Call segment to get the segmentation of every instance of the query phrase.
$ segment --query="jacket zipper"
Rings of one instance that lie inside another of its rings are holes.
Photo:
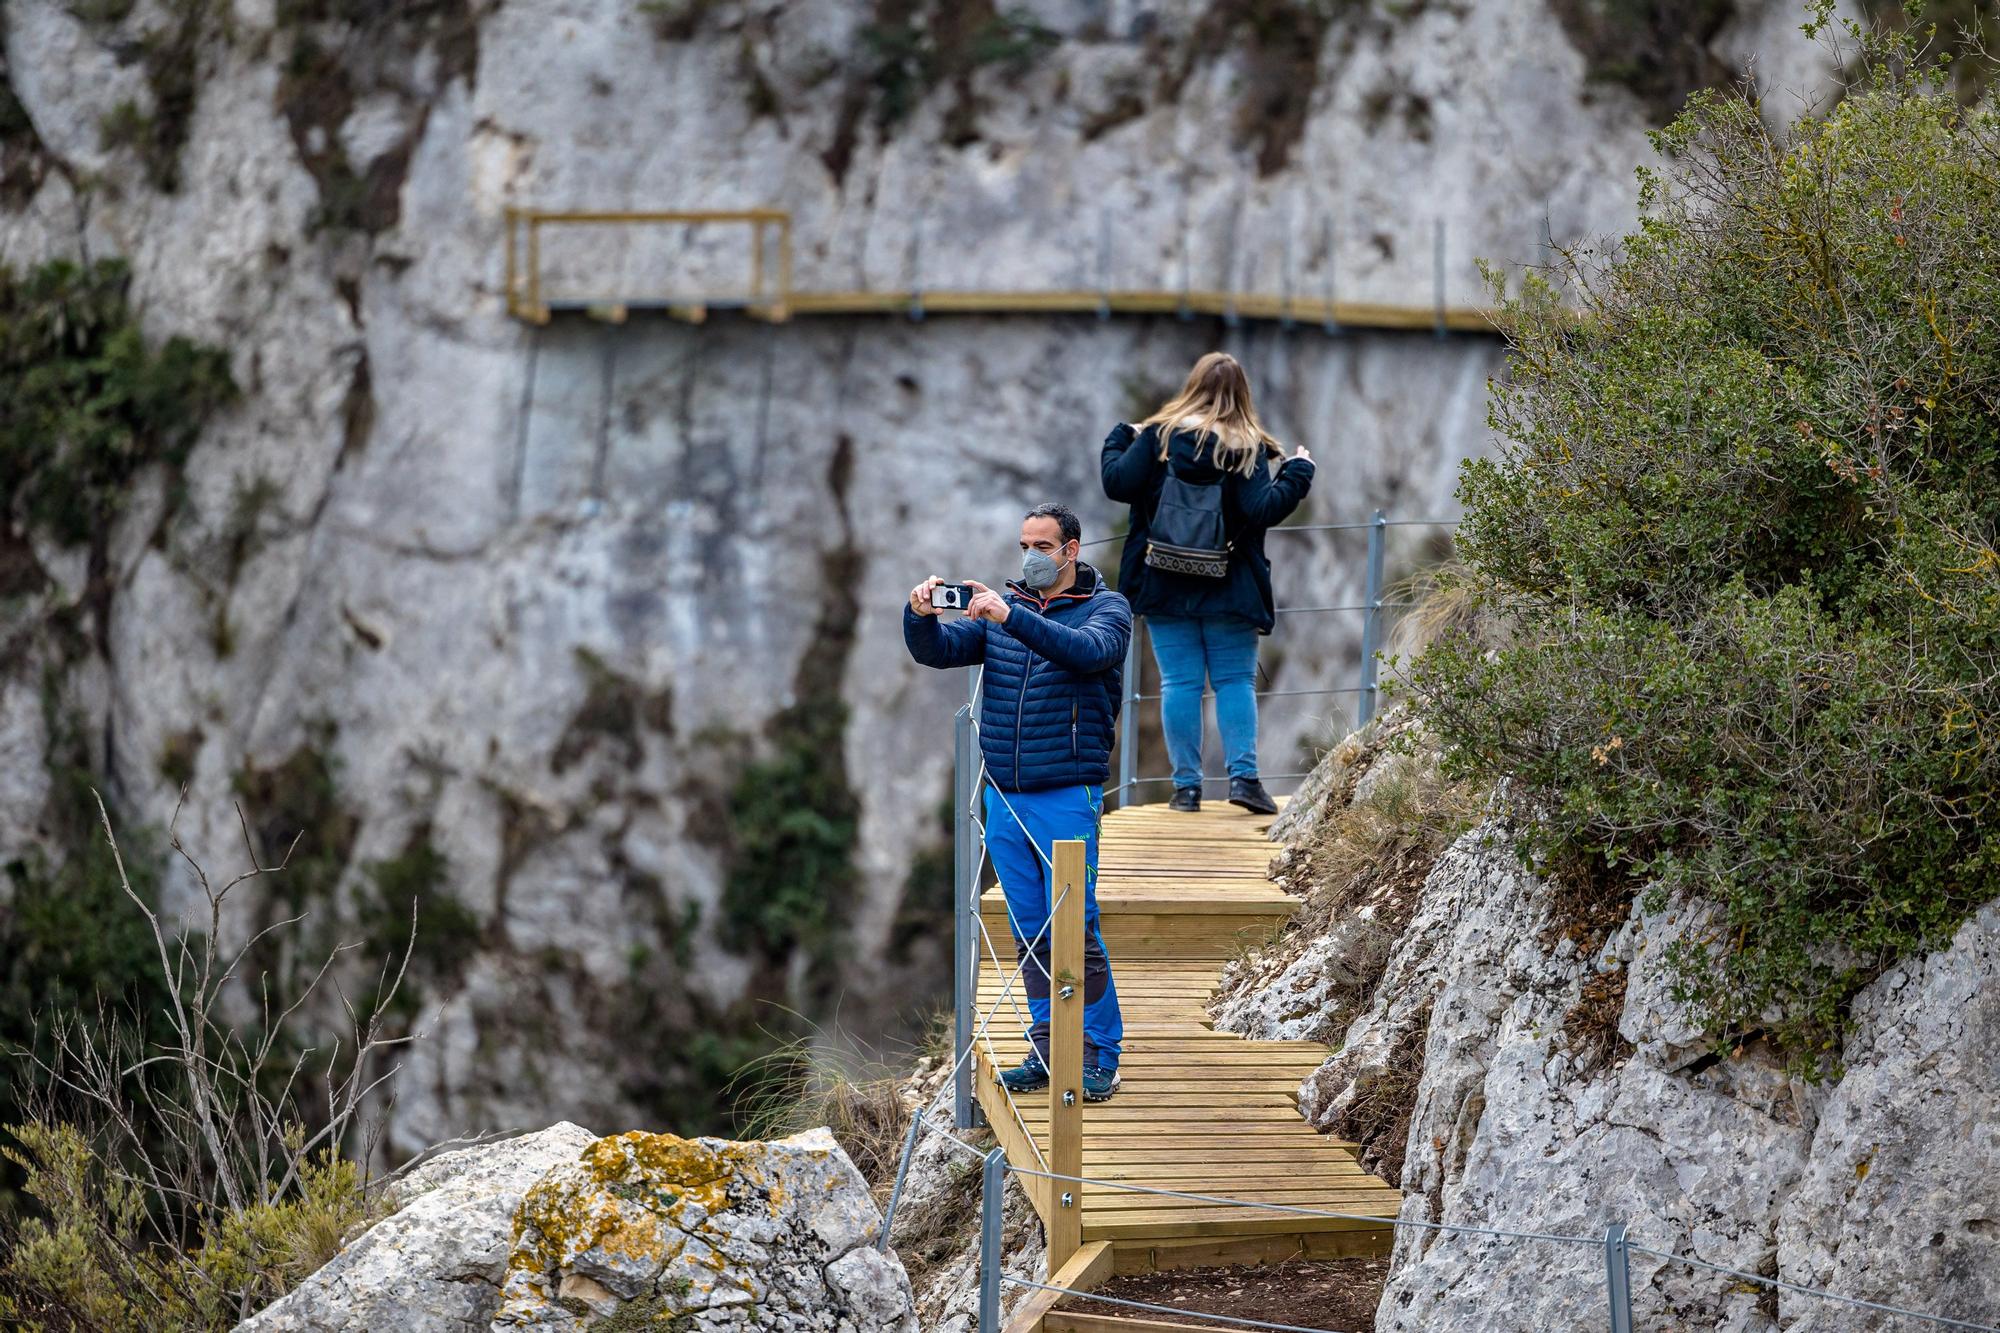
[[[1015,735],[1014,774],[1018,788],[1022,772],[1021,747],[1021,735],[1024,722],[1025,699],[1031,682],[1034,658],[1031,650],[1027,655],[1027,661],[1022,686],[1017,702],[1017,721]]]
[[[1072,699],[1072,757],[1074,763],[1079,757],[1078,725],[1079,721],[1080,705],[1078,700]]]

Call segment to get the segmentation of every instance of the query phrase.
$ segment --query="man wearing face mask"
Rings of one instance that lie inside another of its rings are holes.
[[[1131,632],[1130,605],[1080,558],[1080,523],[1069,507],[1049,502],[1030,510],[1021,527],[1022,577],[1001,594],[967,579],[974,593],[961,619],[945,624],[931,605],[931,590],[945,580],[935,575],[912,589],[904,615],[905,642],[917,663],[941,669],[984,664],[978,731],[987,779],[984,800],[986,844],[1007,902],[1018,957],[1035,954],[1022,971],[1031,1015],[1030,1055],[1001,1079],[1013,1093],[1032,1092],[1048,1085],[1050,860],[1053,842],[1080,838],[1086,842],[1084,1021],[1084,1096],[1089,1101],[1107,1101],[1117,1089],[1123,1023],[1100,930],[1096,888],[1099,819],[1119,707],[1122,669]]]

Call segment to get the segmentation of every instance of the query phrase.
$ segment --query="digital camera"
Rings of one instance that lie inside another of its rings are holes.
[[[968,585],[947,583],[935,586],[931,593],[931,604],[934,610],[953,609],[963,611],[973,596],[973,591]]]

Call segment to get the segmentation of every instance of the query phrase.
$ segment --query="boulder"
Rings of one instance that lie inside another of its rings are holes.
[[[494,1331],[556,1333],[600,1327],[672,1326],[694,1333],[740,1329],[917,1333],[909,1282],[898,1260],[872,1247],[882,1221],[863,1178],[826,1129],[764,1143],[633,1132],[597,1140],[572,1161],[552,1169],[527,1193],[520,1208]]]
[[[527,1136],[443,1154],[414,1171],[395,1186],[398,1210],[363,1233],[297,1289],[238,1326],[238,1333],[366,1333],[393,1328],[408,1333],[485,1333],[500,1302],[500,1289],[514,1242],[515,1211],[531,1186],[553,1167],[573,1161],[596,1138],[591,1132],[567,1121]]]

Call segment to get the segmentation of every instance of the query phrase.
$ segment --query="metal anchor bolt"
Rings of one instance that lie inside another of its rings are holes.
[[[1074,1196],[1070,1191],[1064,1191],[1061,1196],[1060,1203],[1062,1208],[1070,1208],[1074,1206]]]
[[[1065,1089],[1062,1094],[1062,1101],[1065,1106],[1075,1105],[1075,1094],[1074,1090]]]
[[[1060,988],[1058,995],[1063,1000],[1069,1000],[1073,998],[1075,993],[1075,988],[1071,985],[1065,985]]]

